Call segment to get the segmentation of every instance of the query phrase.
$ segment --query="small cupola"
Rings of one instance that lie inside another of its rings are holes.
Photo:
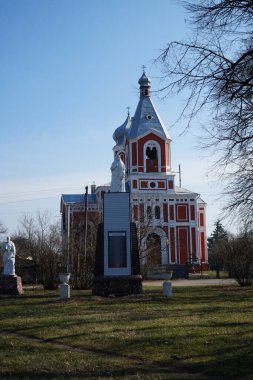
[[[140,86],[140,97],[146,96],[150,96],[150,80],[146,75],[145,71],[143,71],[143,73],[141,77],[138,82]]]

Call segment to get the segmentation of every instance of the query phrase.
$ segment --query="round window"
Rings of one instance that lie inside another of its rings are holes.
[[[156,187],[156,183],[154,182],[150,182],[150,186],[151,188],[155,188]]]
[[[147,116],[146,114],[146,117],[149,121],[150,120],[152,119],[152,115],[148,114]]]

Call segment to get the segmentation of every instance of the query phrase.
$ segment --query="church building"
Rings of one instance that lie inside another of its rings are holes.
[[[208,263],[206,241],[206,205],[197,192],[191,191],[176,185],[175,177],[176,173],[172,170],[171,151],[171,137],[151,99],[150,80],[144,72],[139,80],[140,96],[135,113],[132,118],[129,113],[123,124],[114,131],[113,136],[115,143],[113,148],[114,156],[120,156],[125,165],[126,174],[125,178],[126,184],[126,191],[130,193],[131,219],[137,225],[139,241],[139,249],[142,265],[152,268],[158,268],[165,271],[169,269],[175,270],[181,266],[199,267],[203,270],[207,269]],[[79,238],[82,239],[82,227],[84,223],[85,199],[85,194],[63,194],[61,200],[62,231],[67,240],[74,231],[79,234]],[[103,207],[103,193],[110,191],[110,186],[99,186],[91,185],[91,193],[87,197],[87,222],[90,228],[94,228],[94,220],[101,220]]]

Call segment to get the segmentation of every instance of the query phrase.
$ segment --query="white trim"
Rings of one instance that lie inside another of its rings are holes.
[[[175,224],[174,231],[174,238],[175,244],[174,242],[175,246],[175,263],[177,264],[179,263],[178,259],[178,255],[177,242],[177,227]]]
[[[130,172],[129,167],[129,146],[127,145],[125,145],[125,165],[128,176],[129,174],[129,170]]]
[[[169,255],[168,260],[168,264],[176,264],[177,262],[177,255],[176,238],[176,226],[170,225],[168,225],[168,239],[169,243],[168,247],[169,247],[168,253]],[[175,258],[172,262],[172,240],[173,238],[174,240],[174,256]],[[174,235],[172,239],[171,239],[171,228],[175,229],[174,230]]]
[[[193,226],[189,225],[189,231],[190,245],[190,249],[189,256],[192,260],[193,255],[192,244],[192,227]]]

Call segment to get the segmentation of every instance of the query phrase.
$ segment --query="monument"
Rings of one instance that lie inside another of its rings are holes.
[[[103,222],[99,225],[97,237],[97,242],[94,278],[92,291],[93,295],[108,296],[112,295],[119,296],[142,293],[142,279],[140,273],[139,255],[137,237],[137,231],[135,223],[131,223],[130,216],[130,194],[125,191],[125,165],[118,154],[111,166],[111,191],[104,194],[103,213]]]
[[[0,275],[0,294],[5,294],[14,295],[23,294],[23,290],[21,278],[15,274],[15,259],[16,251],[15,244],[11,241],[8,235],[6,242],[2,243],[3,261],[3,275]]]
[[[116,156],[111,166],[111,174],[112,172],[111,179],[111,187],[110,191],[113,192],[125,192],[125,166],[119,155],[116,155]]]

